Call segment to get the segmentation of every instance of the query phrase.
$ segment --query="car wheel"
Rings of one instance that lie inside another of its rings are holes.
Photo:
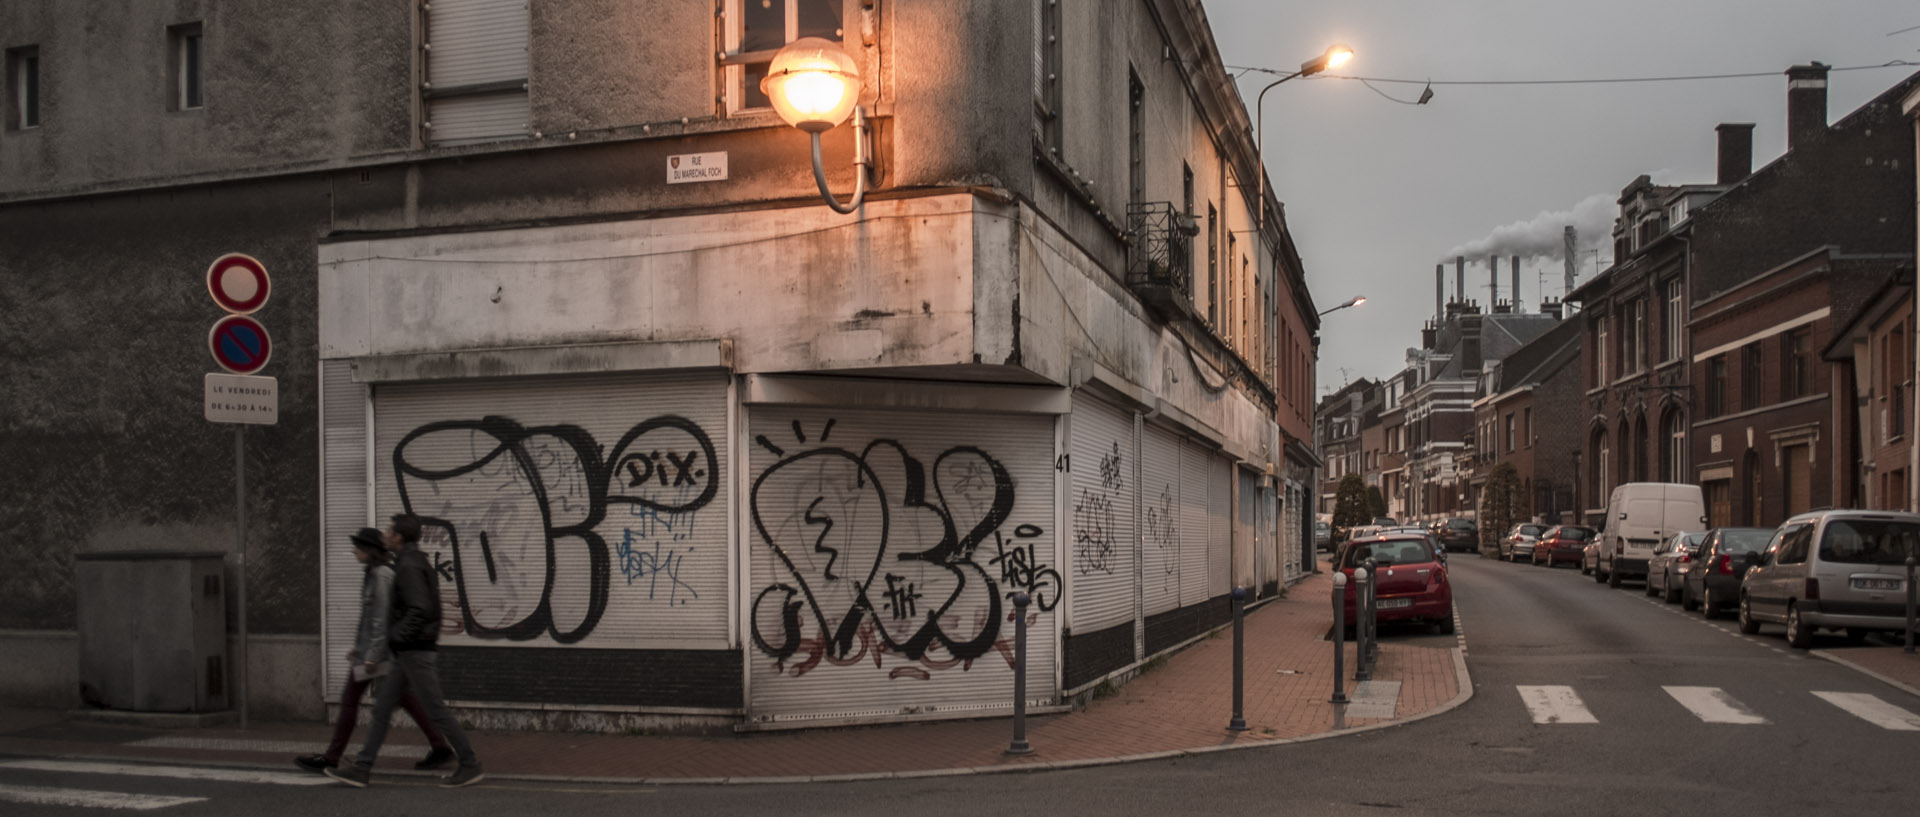
[[[1719,618],[1721,610],[1719,600],[1714,597],[1710,588],[1703,586],[1704,599],[1699,606],[1704,618],[1711,620]]]
[[[1652,580],[1650,572],[1644,584],[1643,590],[1643,594],[1650,597],[1656,595],[1659,591]]]
[[[1612,570],[1608,576],[1607,581],[1609,588],[1617,589],[1621,587],[1623,582],[1623,576],[1616,570]]]
[[[1600,583],[1604,584],[1608,578],[1607,574],[1603,572],[1597,562],[1592,571],[1592,575],[1596,583]]]
[[[1743,593],[1739,602],[1737,618],[1739,631],[1743,634],[1751,635],[1759,632],[1760,623],[1751,616],[1750,601]]]
[[[1863,628],[1855,628],[1851,627],[1845,629],[1845,635],[1846,641],[1850,644],[1857,645],[1863,643],[1868,635],[1868,631]]]
[[[1669,580],[1668,584],[1664,589],[1663,602],[1670,604],[1678,603],[1681,600],[1682,590],[1672,587]]]
[[[1579,564],[1580,575],[1588,575],[1591,573],[1591,569],[1586,563],[1583,557]]]
[[[1450,607],[1449,616],[1437,623],[1438,634],[1447,635],[1452,635],[1456,633],[1456,624]]]
[[[1786,625],[1787,629],[1786,636],[1788,645],[1796,649],[1808,649],[1812,646],[1813,638],[1812,630],[1804,621],[1796,605],[1789,605]]]
[[[1688,611],[1694,611],[1699,608],[1699,604],[1693,595],[1691,587],[1683,582],[1680,602],[1683,610]]]

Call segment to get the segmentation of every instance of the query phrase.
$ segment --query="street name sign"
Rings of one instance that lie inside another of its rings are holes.
[[[259,376],[207,373],[204,377],[205,390],[204,405],[204,418],[210,422],[270,425],[277,423],[278,396],[276,378],[269,376]]]
[[[671,184],[697,182],[721,181],[728,179],[728,154],[723,151],[669,156],[667,164],[667,182]]]

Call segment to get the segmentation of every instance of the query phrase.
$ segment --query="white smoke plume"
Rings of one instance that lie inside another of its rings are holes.
[[[1593,194],[1565,211],[1542,211],[1531,219],[1513,222],[1496,228],[1483,238],[1457,246],[1444,254],[1439,260],[1449,264],[1456,256],[1464,256],[1470,261],[1482,261],[1490,255],[1510,256],[1519,255],[1529,260],[1545,259],[1564,260],[1564,228],[1570,225],[1576,229],[1577,252],[1584,254],[1587,250],[1610,247],[1612,226],[1617,212],[1616,197],[1608,194]]]

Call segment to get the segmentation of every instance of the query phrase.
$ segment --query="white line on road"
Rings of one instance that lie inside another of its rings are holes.
[[[0,762],[0,768],[70,773],[111,774],[241,783],[307,786],[329,785],[334,781],[324,776],[291,772],[278,772],[115,763],[47,760],[18,760]]]
[[[1666,692],[1703,722],[1737,724],[1767,724],[1768,721],[1733,698],[1721,688],[1692,686],[1663,686]]]
[[[1578,723],[1599,723],[1584,705],[1571,686],[1557,685],[1533,686],[1520,685],[1516,687],[1535,724]]]
[[[1920,716],[1889,703],[1871,694],[1816,691],[1812,693],[1853,715],[1888,730],[1903,731],[1920,731]]]
[[[26,804],[134,810],[151,810],[203,801],[208,798],[137,794],[47,787],[0,784],[0,801]]]

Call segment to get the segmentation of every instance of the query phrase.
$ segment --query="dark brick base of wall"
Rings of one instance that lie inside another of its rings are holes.
[[[518,703],[695,707],[744,709],[740,651],[712,650],[640,650],[443,646],[440,650],[440,675],[445,696],[452,700]]]
[[[1220,596],[1197,604],[1149,616],[1146,623],[1145,647],[1149,655],[1156,654],[1231,620],[1231,601],[1229,596]]]
[[[1065,661],[1063,671],[1063,681],[1067,689],[1073,689],[1132,663],[1134,656],[1134,622],[1127,622],[1117,626],[1085,634],[1070,634],[1064,639]]]

